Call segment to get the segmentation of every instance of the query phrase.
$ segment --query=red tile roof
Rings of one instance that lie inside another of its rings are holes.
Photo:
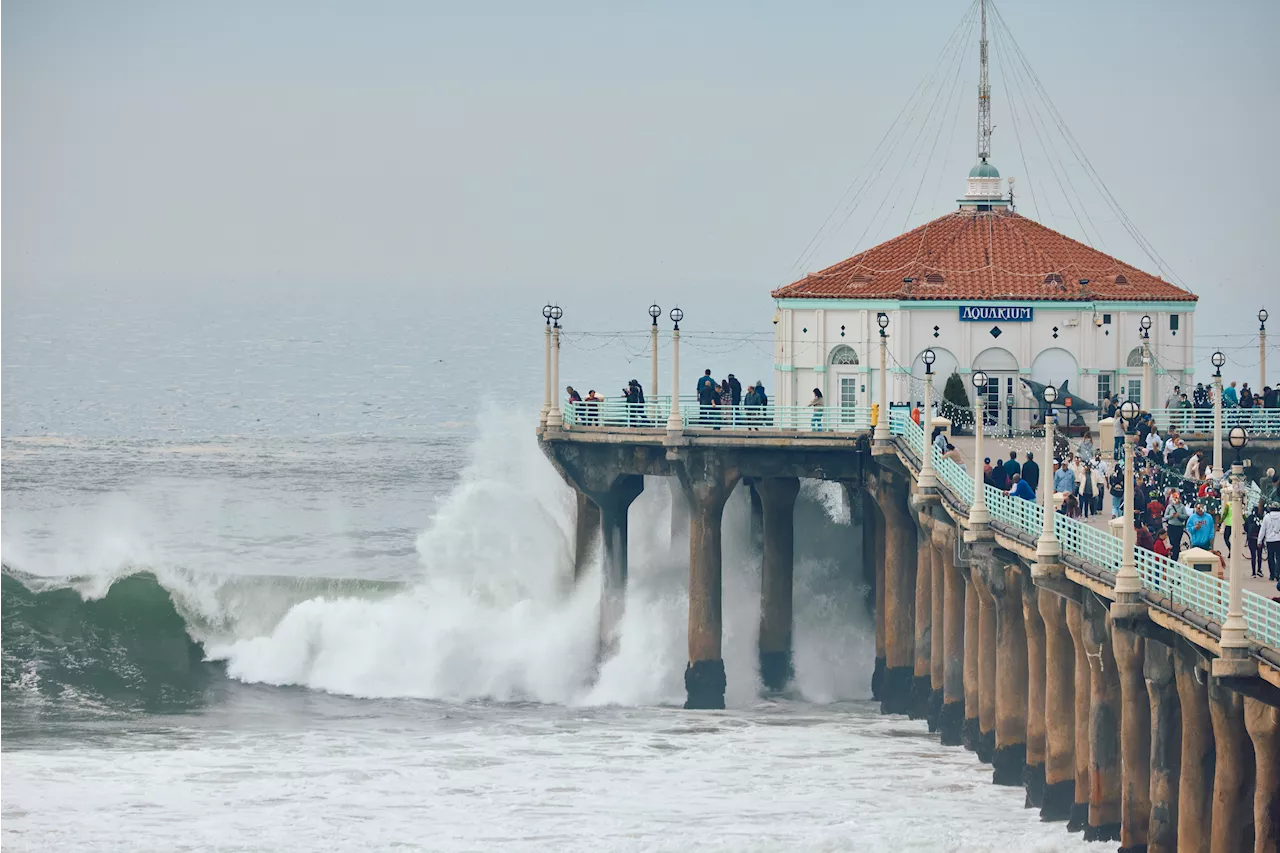
[[[1004,208],[990,211],[958,210],[834,265],[772,292],[779,299],[812,298],[937,300],[1134,301],[1198,301],[1195,294],[1098,251]]]

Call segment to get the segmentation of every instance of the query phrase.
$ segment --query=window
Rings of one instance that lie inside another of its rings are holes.
[[[1098,376],[1098,389],[1097,398],[1099,402],[1107,396],[1111,394],[1113,389],[1113,375],[1109,373],[1100,373]]]
[[[859,360],[856,351],[846,345],[840,345],[832,351],[830,362],[833,365],[859,365]]]
[[[1171,314],[1169,318],[1169,325],[1170,331],[1175,332],[1179,330],[1179,315],[1175,314]]]
[[[1107,325],[1111,324],[1111,315],[1106,313],[1105,312],[1102,316],[1103,325]]]
[[[1127,385],[1127,399],[1131,400],[1141,405],[1142,395],[1142,379],[1129,378]]]

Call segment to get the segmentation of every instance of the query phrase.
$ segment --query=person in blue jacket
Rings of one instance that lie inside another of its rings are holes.
[[[1025,499],[1031,501],[1035,501],[1035,492],[1019,474],[1013,474],[1013,485],[1007,493],[1008,495]]]
[[[1194,512],[1189,516],[1186,527],[1192,547],[1212,550],[1213,546],[1215,533],[1213,517],[1207,514],[1203,504],[1197,504]]]

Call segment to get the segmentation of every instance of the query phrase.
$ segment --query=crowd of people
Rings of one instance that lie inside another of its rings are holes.
[[[770,422],[766,411],[769,400],[762,381],[745,387],[731,372],[725,379],[718,382],[712,377],[712,371],[707,368],[696,384],[696,395],[699,407],[698,420],[717,429],[727,421],[747,425],[748,429],[756,430]],[[638,380],[632,379],[622,389],[617,402],[625,405],[625,416],[628,422],[638,425],[645,425],[648,414],[642,406],[646,403],[643,386]],[[569,404],[583,404],[583,424],[596,425],[601,422],[601,411],[607,401],[592,388],[584,399],[572,386],[567,386],[566,393]],[[809,404],[821,406],[821,392],[815,388],[817,402]]]

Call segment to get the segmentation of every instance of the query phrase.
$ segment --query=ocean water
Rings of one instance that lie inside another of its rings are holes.
[[[488,308],[482,330],[455,319],[480,302],[442,314],[386,294],[353,300],[55,298],[6,294],[3,336],[3,844],[6,850],[765,850],[1074,851],[1092,848],[1023,807],[1022,790],[992,787],[989,770],[964,750],[940,747],[921,722],[880,715],[868,696],[874,632],[840,490],[806,481],[797,510],[796,679],[785,699],[761,699],[755,660],[759,567],[745,496],[736,492],[725,512],[726,711],[682,711],[687,609],[687,539],[670,530],[668,485],[651,479],[631,513],[631,587],[615,656],[597,663],[598,569],[572,584],[573,497],[540,453],[532,434],[542,385],[537,305]],[[648,370],[630,343],[611,348],[582,339],[565,351],[565,381],[611,387]],[[763,369],[754,344],[739,354],[719,343],[701,354],[744,375]]]

